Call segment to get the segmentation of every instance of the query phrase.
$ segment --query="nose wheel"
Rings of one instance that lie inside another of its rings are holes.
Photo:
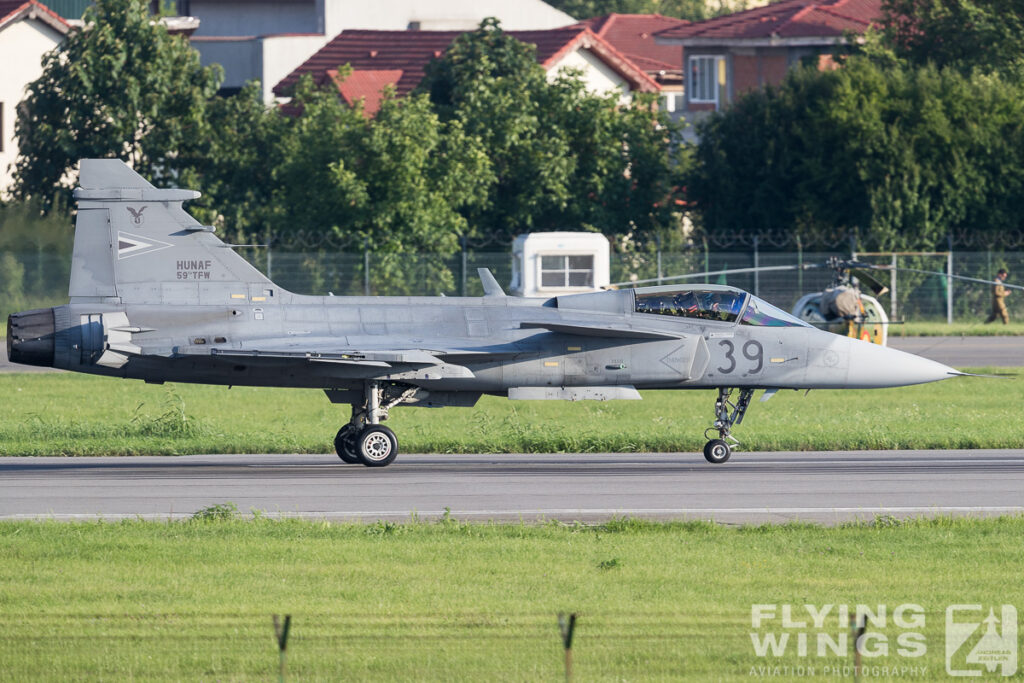
[[[726,441],[719,439],[708,440],[703,449],[705,459],[712,464],[720,464],[725,462],[731,457],[731,450],[729,445]]]
[[[754,389],[741,389],[736,404],[731,401],[733,389],[729,388],[719,388],[715,406],[715,413],[716,417],[713,426],[704,431],[707,439],[709,432],[717,431],[719,438],[709,440],[705,445],[703,451],[705,459],[711,464],[722,464],[730,458],[734,446],[739,443],[731,434],[732,427],[741,423],[754,393]]]

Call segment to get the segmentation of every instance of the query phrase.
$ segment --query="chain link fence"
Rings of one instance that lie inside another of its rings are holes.
[[[501,284],[507,285],[511,278],[511,253],[504,251],[475,251],[470,248],[453,255],[419,254],[382,254],[369,251],[296,251],[273,248],[238,248],[238,252],[286,290],[301,294],[376,295],[480,296],[483,292],[476,269],[489,268]],[[1024,281],[1024,251],[985,251],[939,252],[924,254],[857,254],[861,260],[899,268],[894,274],[880,270],[878,279],[896,293],[880,297],[892,318],[919,321],[976,320],[989,314],[991,299],[991,286],[947,279],[943,274],[924,274],[905,269],[946,272],[951,264],[953,274],[990,280],[999,268],[1008,268],[1010,284]],[[829,256],[843,255],[842,251],[712,251],[698,248],[683,252],[613,253],[610,274],[613,283],[641,281],[645,284],[700,283],[728,284],[750,291],[789,311],[802,294],[823,290],[833,276],[827,268],[723,274],[683,279],[676,276],[709,271],[776,266],[823,264]],[[0,250],[0,313],[5,317],[10,312],[65,303],[70,270],[70,254],[41,250],[27,252]],[[1024,319],[1024,292],[1016,292],[1006,300],[1012,319]]]

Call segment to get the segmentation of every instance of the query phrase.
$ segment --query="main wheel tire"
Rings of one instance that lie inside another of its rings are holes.
[[[359,434],[359,430],[355,425],[348,423],[339,430],[335,438],[334,444],[338,457],[347,464],[356,464],[361,462],[357,450],[357,439]]]
[[[703,450],[704,456],[709,463],[716,464],[721,464],[726,462],[731,457],[731,450],[728,444],[724,440],[718,439],[714,439],[707,442]]]
[[[357,451],[360,461],[365,465],[371,467],[383,467],[393,462],[397,455],[398,449],[397,439],[393,431],[382,425],[371,425],[364,429],[357,439]]]

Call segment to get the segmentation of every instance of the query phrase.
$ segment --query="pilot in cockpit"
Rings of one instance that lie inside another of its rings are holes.
[[[703,314],[701,317],[712,320],[728,321],[733,320],[738,316],[739,310],[742,304],[742,298],[731,292],[723,292],[714,291],[705,293],[701,308]]]
[[[675,294],[673,298],[673,308],[677,316],[693,317],[697,315],[699,308],[697,298],[692,291],[683,291]]]

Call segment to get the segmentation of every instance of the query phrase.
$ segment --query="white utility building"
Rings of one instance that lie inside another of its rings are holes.
[[[548,297],[566,294],[601,290],[610,284],[610,249],[608,239],[600,233],[563,231],[530,233],[518,236],[513,244],[511,292],[516,296],[531,297]]]

